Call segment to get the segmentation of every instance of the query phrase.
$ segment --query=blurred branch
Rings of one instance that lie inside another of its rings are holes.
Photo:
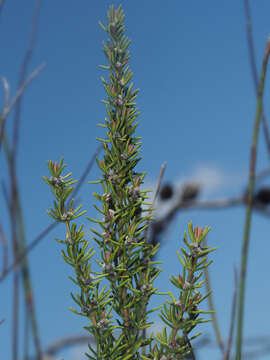
[[[11,193],[9,198],[7,190],[4,186],[4,197],[6,201],[9,212],[10,222],[13,253],[14,262],[16,262],[18,258],[19,254],[19,247],[17,235],[17,225],[16,206],[17,192],[17,188],[15,180],[16,176],[14,176],[15,169],[12,165],[12,157],[9,151],[7,140],[5,135],[4,140],[5,145],[6,155],[8,162],[11,187]],[[19,273],[17,269],[15,269],[13,283],[13,313],[12,336],[12,360],[18,360],[18,355],[19,317]]]
[[[270,168],[268,168],[259,172],[257,172],[256,177],[256,182],[255,180],[256,185],[265,178],[265,177],[270,175]]]
[[[14,176],[12,176],[12,170],[14,170],[12,167],[12,157],[10,153],[6,136],[4,136],[4,140],[7,160],[8,160],[9,171],[11,186],[11,193],[9,198],[8,191],[3,183],[3,193],[8,209],[9,213],[11,230],[12,238],[13,252],[14,262],[16,262],[18,258],[19,254],[19,246],[17,234],[17,223],[16,208],[17,190],[16,183],[14,183]],[[17,360],[18,358],[19,322],[19,272],[17,268],[14,273],[13,288],[13,314],[12,337],[12,356],[13,360]]]
[[[163,178],[166,167],[166,162],[164,162],[161,167],[160,172],[156,186],[156,187],[151,205],[150,204],[149,215],[151,216],[152,214],[154,205],[159,192],[162,179]],[[147,240],[147,236],[149,229],[150,225],[150,221],[148,219],[147,226],[144,232],[144,238],[146,242]],[[142,331],[142,335],[143,339],[146,339],[146,326]],[[143,346],[142,350],[142,354],[145,355],[146,347],[147,346]],[[147,322],[144,322],[144,326],[145,324]],[[145,306],[146,308],[146,305]]]
[[[250,165],[249,179],[247,203],[245,220],[244,233],[242,247],[240,277],[240,284],[238,308],[237,333],[236,348],[236,359],[241,360],[243,330],[244,310],[245,294],[246,274],[249,244],[251,221],[253,206],[253,201],[255,181],[258,137],[260,121],[262,110],[263,95],[264,91],[265,79],[267,68],[270,51],[270,39],[267,42],[262,66],[260,84],[258,94],[257,105],[254,125],[252,142],[251,146]]]
[[[0,225],[0,235],[3,251],[3,262],[2,275],[4,274],[7,268],[8,264],[8,252],[6,236],[5,235],[1,223]]]
[[[103,147],[102,143],[101,145],[99,145],[97,149],[93,155],[92,156],[86,168],[81,176],[75,189],[74,190],[73,194],[73,198],[75,198],[80,189],[84,182],[86,178],[94,164],[97,156],[98,156]]]
[[[244,0],[245,15],[246,25],[246,30],[248,46],[250,63],[255,93],[257,98],[259,87],[259,82],[256,63],[255,51],[253,38],[252,31],[252,25],[251,12],[249,2],[249,0]],[[270,158],[270,139],[269,130],[267,125],[267,121],[262,103],[262,117],[263,131],[267,148],[268,155]]]
[[[95,340],[93,336],[85,335],[72,335],[70,336],[64,337],[58,340],[53,343],[45,350],[44,355],[47,356],[55,356],[61,351],[62,351],[68,347],[80,345],[80,344],[95,343]],[[205,346],[209,344],[210,342],[208,336],[203,336],[203,337],[196,341],[195,342],[195,349],[197,349]]]
[[[54,357],[58,355],[62,351],[70,347],[91,343],[95,343],[95,339],[91,336],[87,335],[71,335],[57,340],[47,347],[42,356]],[[243,355],[243,359],[249,360],[254,359],[260,359],[258,358],[265,355],[270,352],[270,336],[255,336],[253,337],[248,337],[244,339],[244,343],[246,349]],[[212,348],[218,346],[217,342],[211,339],[207,335],[203,335],[202,337],[195,342],[194,347],[196,351],[202,348],[207,346]],[[252,347],[256,347],[256,350],[247,350]],[[259,355],[256,358],[255,354]],[[35,358],[31,360],[36,360]]]
[[[33,52],[35,46],[37,34],[37,30],[39,18],[40,9],[41,5],[41,0],[35,0],[35,6],[33,16],[32,25],[29,43],[25,53],[23,61],[21,66],[18,84],[18,88],[21,88],[25,82],[26,74],[27,74],[29,65],[32,58]],[[16,104],[14,116],[14,123],[13,138],[12,151],[14,155],[16,161],[18,142],[19,134],[19,129],[21,114],[21,104],[22,96],[20,96]]]
[[[151,208],[153,208],[158,194],[159,192],[160,187],[162,179],[164,175],[164,173],[166,169],[167,164],[168,163],[164,162],[161,167],[161,168],[158,180],[156,186],[155,192],[154,194],[152,203]]]
[[[155,238],[163,233],[167,229],[169,225],[177,214],[181,211],[192,210],[221,210],[231,208],[233,207],[246,205],[247,201],[246,194],[242,195],[220,199],[198,201],[198,200],[186,202],[179,198],[178,202],[175,202],[164,216],[152,222],[151,227],[152,235],[151,233],[151,238]],[[253,206],[254,210],[267,217],[270,217],[270,209],[266,206],[262,204],[258,203],[254,203]]]
[[[203,270],[204,275],[206,291],[207,294],[209,294],[207,300],[208,300],[209,308],[210,312],[211,310],[211,317],[214,330],[218,345],[223,356],[225,353],[225,348],[223,339],[221,333],[217,317],[217,313],[215,309],[211,284],[210,281],[210,277],[209,272],[207,268],[204,268],[204,272]],[[206,239],[204,239],[203,245],[205,249],[207,246]]]
[[[45,67],[47,65],[43,62],[29,77],[20,87],[12,100],[9,103],[9,90],[10,88],[8,82],[3,76],[2,80],[5,93],[5,107],[0,120],[1,121],[0,126],[1,126],[0,131],[0,148],[1,146],[5,130],[5,123],[7,118],[9,114],[13,108],[17,103],[23,94],[23,93],[25,89],[38,75]]]
[[[229,334],[226,352],[224,356],[224,360],[229,360],[230,358],[231,346],[232,348],[233,334],[234,329],[236,314],[237,298],[238,286],[238,282],[236,265],[234,268],[234,290],[232,306],[231,318]]]
[[[1,16],[3,8],[4,2],[4,0],[0,0],[0,16]]]
[[[23,252],[21,252],[16,261],[14,261],[11,265],[7,267],[5,272],[1,275],[0,280],[0,282],[4,280],[7,275],[12,271],[16,269],[17,267],[27,254],[29,254],[38,244],[58,223],[56,222],[55,222],[51,224],[44,230],[27,246]]]
[[[163,163],[161,167],[160,173],[159,176],[156,186],[155,192],[153,198],[150,208],[151,209],[153,209],[156,199],[158,195],[162,179],[163,178],[167,163]],[[144,234],[144,238],[147,239],[148,229],[149,231],[149,226],[145,229]],[[150,210],[150,214],[152,215],[152,210]]]
[[[15,261],[16,263],[21,252],[25,250],[26,244],[23,217],[18,186],[15,157],[16,148],[10,150],[9,140],[4,132],[4,141],[6,156],[8,164],[10,181],[10,203],[7,198],[7,204],[9,208],[10,220],[11,226],[16,235],[15,239],[17,244],[17,250],[15,254]],[[23,259],[21,266],[22,275],[24,291],[25,305],[27,309],[31,323],[32,328],[37,359],[41,360],[41,350],[39,334],[37,322],[37,316],[36,314],[30,272],[27,258],[26,255]],[[8,101],[8,94],[6,97],[6,101]],[[27,358],[28,354],[25,354],[25,358]],[[24,333],[26,337],[28,333]],[[23,342],[26,343],[27,339]],[[17,355],[13,358],[15,359]]]
[[[70,336],[62,338],[58,340],[53,343],[45,350],[44,355],[51,356],[57,355],[57,353],[68,347],[72,346],[94,342],[95,340],[93,336],[85,335],[72,335],[74,336]]]

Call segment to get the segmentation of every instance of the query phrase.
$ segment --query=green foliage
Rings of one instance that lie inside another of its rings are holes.
[[[157,333],[156,339],[160,344],[162,353],[166,353],[169,357],[174,356],[177,358],[182,358],[191,351],[189,342],[201,334],[199,333],[188,339],[187,335],[200,323],[209,321],[199,317],[202,314],[210,312],[199,310],[198,306],[208,295],[203,296],[197,289],[202,287],[204,281],[199,281],[203,273],[200,271],[209,266],[211,262],[207,262],[207,255],[216,249],[203,248],[201,244],[210,229],[206,227],[205,229],[196,227],[194,229],[191,221],[188,226],[189,235],[192,242],[188,242],[187,234],[184,232],[184,241],[188,249],[188,253],[184,248],[181,248],[182,255],[177,251],[179,259],[183,266],[183,273],[177,277],[171,276],[170,280],[173,285],[180,290],[178,300],[170,292],[171,301],[166,301],[169,305],[164,304],[160,316],[164,323],[172,329],[169,337],[165,327],[162,333]],[[177,335],[180,329],[182,336]],[[156,358],[158,358],[158,351],[156,351]]]
[[[72,185],[76,182],[70,178],[71,172],[63,177],[63,159],[58,163],[48,162],[51,178],[43,177],[55,196],[54,207],[47,213],[55,220],[65,223],[67,231],[65,240],[56,239],[67,247],[62,253],[64,260],[75,269],[76,278],[71,280],[80,288],[80,293],[70,295],[80,309],[72,311],[89,319],[89,326],[84,327],[96,338],[96,350],[89,345],[91,355],[87,354],[88,358],[97,360],[106,359],[182,359],[192,351],[190,340],[199,335],[188,336],[195,326],[205,321],[199,316],[204,312],[197,307],[205,299],[198,290],[202,285],[200,270],[208,266],[207,254],[214,249],[202,248],[201,243],[208,233],[208,228],[198,230],[189,224],[189,235],[192,242],[190,244],[185,233],[185,241],[188,251],[181,249],[182,257],[178,254],[183,266],[183,274],[177,278],[172,276],[170,280],[179,290],[178,300],[170,293],[172,301],[164,304],[160,317],[172,330],[168,336],[166,328],[155,336],[146,336],[145,329],[151,325],[148,319],[150,313],[157,309],[148,310],[147,306],[152,295],[159,294],[152,284],[161,271],[151,259],[158,249],[158,245],[154,247],[146,241],[146,230],[151,220],[152,206],[146,202],[148,193],[141,188],[145,174],[134,170],[138,162],[141,143],[139,138],[134,135],[137,124],[138,113],[135,101],[138,90],[133,90],[132,73],[128,68],[130,42],[124,35],[124,13],[120,7],[116,10],[112,5],[108,11],[108,26],[100,25],[109,36],[109,40],[104,45],[104,53],[110,65],[101,68],[109,70],[109,80],[102,79],[107,96],[105,101],[107,113],[104,124],[98,124],[106,129],[106,137],[98,140],[104,144],[104,158],[96,161],[102,173],[98,181],[102,188],[102,194],[93,194],[99,203],[93,205],[102,216],[100,220],[88,219],[100,225],[100,230],[91,229],[100,251],[100,260],[96,260],[100,267],[99,273],[91,270],[90,260],[94,254],[93,248],[88,249],[88,241],[84,239],[83,225],[78,228],[74,220],[86,212],[80,212],[81,207],[73,208],[74,199],[70,198],[74,189]],[[100,288],[103,277],[107,279],[109,287]],[[114,329],[120,329],[121,335],[116,338]],[[150,349],[146,355],[146,346]]]

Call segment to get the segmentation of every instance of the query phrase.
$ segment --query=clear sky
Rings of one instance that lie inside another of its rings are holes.
[[[140,89],[137,101],[141,113],[137,135],[143,139],[141,169],[147,171],[146,185],[153,188],[163,162],[168,161],[164,180],[177,184],[190,178],[196,178],[206,184],[202,194],[203,199],[241,194],[247,182],[250,147],[256,102],[250,69],[246,37],[243,1],[148,0],[144,1],[121,1],[126,15],[127,35],[132,41],[130,48],[135,87]],[[106,63],[102,48],[106,35],[98,25],[98,21],[106,22],[106,13],[111,1],[97,0],[65,1],[43,0],[38,29],[38,37],[30,67],[32,72],[45,60],[47,67],[26,90],[23,103],[18,160],[18,175],[28,244],[51,222],[46,213],[52,202],[52,195],[41,177],[48,174],[46,160],[64,158],[75,179],[79,178],[97,147],[96,137],[105,135],[102,129],[95,126],[105,118],[105,106],[100,101],[106,96],[99,77],[108,75],[97,66]],[[228,337],[233,289],[233,264],[239,265],[245,211],[243,207],[214,211],[191,211],[179,214],[167,232],[158,257],[164,270],[155,284],[162,291],[168,290],[168,277],[180,272],[176,252],[181,244],[184,230],[191,219],[194,224],[211,226],[212,230],[208,239],[211,246],[219,248],[212,258],[211,273],[214,300],[224,339]],[[67,276],[71,271],[61,258],[60,247],[53,239],[64,235],[64,228],[60,225],[44,239],[29,257],[43,348],[61,336],[84,332],[81,327],[87,323],[67,309],[74,304],[69,294],[73,286]],[[245,314],[245,336],[270,335],[269,288],[269,219],[255,213],[252,222]],[[30,33],[34,1],[8,0],[5,5],[0,20],[1,76],[5,76],[11,87],[11,94],[15,93],[19,70]],[[12,288],[12,275],[0,284],[0,318],[7,319],[0,327],[0,359],[11,360]],[[270,2],[266,0],[251,1],[255,47],[258,68],[260,68],[266,42],[270,32]],[[79,194],[89,217],[96,217],[92,194],[98,187],[86,183]],[[265,145],[260,131],[258,170],[269,167]],[[0,221],[9,239],[10,229],[6,207],[1,193]],[[221,359],[217,348],[201,350],[199,360]],[[9,182],[4,152],[0,151],[1,181]],[[269,78],[268,74],[265,95],[265,111],[269,114]],[[201,331],[213,338],[212,324],[203,324]],[[99,176],[99,171],[95,165],[87,180],[96,180]],[[13,124],[13,114],[8,118],[7,125],[10,134]],[[89,228],[91,224],[86,220],[85,230],[93,246]],[[162,298],[154,298],[151,305],[161,305]],[[81,358],[66,353],[65,360]],[[1,89],[1,106],[3,106],[3,90]]]

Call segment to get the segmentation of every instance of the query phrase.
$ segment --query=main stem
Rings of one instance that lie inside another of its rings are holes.
[[[236,360],[241,360],[242,346],[243,322],[244,306],[245,294],[246,272],[247,262],[248,256],[249,240],[250,230],[252,211],[252,204],[254,191],[255,177],[256,160],[257,150],[258,134],[261,115],[262,109],[262,103],[265,79],[265,78],[270,50],[270,40],[268,40],[266,47],[262,68],[261,75],[260,84],[258,94],[257,105],[253,135],[251,150],[250,163],[249,181],[248,190],[248,197],[246,211],[244,234],[242,248],[240,282],[239,300],[238,307],[237,335],[236,344]]]

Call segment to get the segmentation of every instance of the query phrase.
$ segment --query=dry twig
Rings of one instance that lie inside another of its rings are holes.
[[[253,205],[253,201],[255,181],[256,164],[257,154],[257,148],[259,128],[262,108],[263,96],[266,72],[270,53],[270,38],[267,42],[262,66],[260,84],[258,94],[257,106],[256,110],[253,134],[252,142],[251,146],[250,165],[249,179],[247,203],[245,220],[244,235],[243,239],[241,259],[240,280],[239,298],[238,309],[237,330],[236,351],[236,359],[241,360],[243,330],[244,312],[245,290],[247,264],[249,245],[250,230]]]
[[[257,98],[259,88],[259,82],[257,69],[254,44],[252,32],[252,24],[251,13],[250,9],[249,0],[244,0],[245,15],[246,25],[246,30],[248,46],[250,63],[255,93]],[[262,104],[262,117],[263,131],[268,154],[269,158],[270,156],[270,138],[269,131],[266,117],[263,106]]]
[[[29,77],[20,87],[17,91],[13,99],[9,102],[9,85],[6,79],[3,76],[2,80],[5,93],[5,107],[3,112],[1,116],[1,120],[0,139],[0,147],[2,142],[5,130],[5,123],[8,116],[11,111],[17,103],[23,94],[25,89],[39,74],[45,67],[47,65],[43,62]]]
[[[229,360],[230,358],[231,346],[232,348],[233,334],[234,328],[236,315],[237,295],[238,289],[238,285],[237,270],[235,266],[234,269],[234,290],[232,306],[231,318],[229,335],[228,340],[226,352],[224,356],[224,360]]]
[[[2,227],[0,223],[0,235],[3,251],[3,262],[2,275],[4,274],[7,269],[8,265],[8,252],[6,236],[5,235]]]

